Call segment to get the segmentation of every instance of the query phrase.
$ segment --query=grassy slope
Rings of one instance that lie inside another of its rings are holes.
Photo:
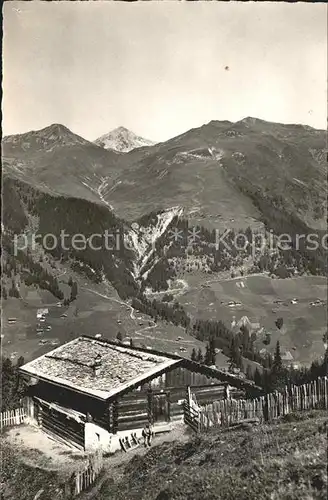
[[[326,306],[316,307],[311,307],[310,302],[318,298],[327,301],[326,278],[309,276],[281,280],[277,279],[274,280],[266,276],[249,276],[244,278],[221,281],[212,279],[209,288],[203,288],[199,286],[200,278],[198,283],[191,283],[190,287],[179,299],[180,303],[185,307],[186,311],[196,317],[204,319],[222,319],[226,324],[230,325],[234,315],[237,321],[244,315],[248,316],[252,322],[260,322],[271,334],[271,343],[268,347],[262,343],[263,338],[259,338],[257,346],[260,349],[266,347],[268,351],[273,353],[277,339],[284,349],[291,350],[295,360],[306,362],[311,361],[324,353],[324,347],[322,341],[322,335],[326,331],[327,317]],[[280,331],[276,328],[275,321],[280,315],[284,320],[284,329]],[[234,307],[228,307],[228,302],[233,300],[242,302],[242,306]],[[291,301],[295,296],[300,302],[296,305],[292,305]],[[285,304],[275,304],[274,300],[284,300]],[[242,280],[244,284],[244,289],[237,286]]]
[[[249,500],[286,500],[313,499],[317,500],[326,498],[327,478],[327,419],[319,411],[296,416],[288,422],[266,426],[252,427],[238,430],[214,431],[200,437],[191,436],[189,441],[165,441],[144,454],[144,449],[140,447],[140,453],[127,462],[128,456],[122,456],[122,462],[117,461],[115,454],[113,459],[109,459],[101,478],[90,491],[85,493],[80,499],[97,500],[230,500],[238,499]],[[39,491],[41,500],[58,500],[63,498],[61,491],[63,483],[69,480],[69,471],[52,471],[24,464],[15,449],[2,441],[2,471],[1,498],[5,500],[33,500]],[[30,450],[31,457],[37,450]]]
[[[1,499],[6,500],[33,500],[38,493],[43,490],[40,494],[40,500],[54,500],[62,498],[58,489],[61,483],[68,479],[61,477],[56,471],[48,471],[23,464],[20,460],[15,451],[2,443],[2,470]]]
[[[120,155],[111,151],[101,148],[77,135],[60,125],[53,125],[39,131],[6,137],[3,141],[3,154],[4,172],[11,177],[26,182],[43,191],[82,198],[100,203],[99,195],[95,192],[101,182],[104,172],[109,178],[117,176],[117,161]],[[121,165],[119,171],[123,170]]]
[[[285,125],[250,119],[232,124],[225,122],[213,122],[143,151],[133,151],[120,160],[124,168],[120,179],[121,183],[110,194],[110,201],[121,216],[129,219],[153,209],[179,204],[185,207],[187,212],[193,208],[205,213],[205,218],[194,216],[195,221],[221,229],[221,225],[231,227],[234,218],[235,227],[246,227],[252,224],[253,218],[258,219],[261,215],[252,203],[259,193],[272,204],[273,199],[279,198],[279,205],[284,211],[292,213],[312,228],[326,228],[325,210],[321,211],[326,204],[326,179],[324,165],[325,132],[297,125]],[[208,148],[215,148],[216,154],[212,155]],[[133,202],[126,207],[127,197]]]
[[[142,457],[136,455],[125,467],[120,480],[109,479],[92,498],[99,500],[120,499],[139,500],[201,500],[268,499],[275,500],[326,499],[327,476],[326,459],[327,443],[325,419],[309,413],[305,420],[266,426],[253,427],[247,430],[231,430],[224,432],[215,431],[199,438],[195,437],[186,443],[164,443],[154,448]]]
[[[150,318],[136,311],[131,319],[131,308],[121,300],[113,287],[93,283],[88,279],[71,270],[68,265],[58,263],[56,272],[60,286],[67,297],[69,295],[67,282],[69,277],[78,282],[78,297],[72,304],[60,308],[55,305],[59,301],[47,291],[21,285],[21,294],[24,300],[9,298],[2,302],[3,312],[2,343],[3,355],[9,356],[16,352],[15,360],[21,355],[27,360],[32,359],[54,348],[51,344],[39,345],[39,340],[58,341],[62,343],[80,334],[86,334],[93,335],[101,333],[104,338],[114,339],[119,331],[126,337],[132,336],[136,344],[144,344],[160,350],[171,352],[180,352],[179,347],[185,347],[187,351],[181,354],[189,357],[193,348],[205,350],[205,344],[190,336],[181,328],[158,319],[157,326],[149,326]],[[41,323],[44,329],[44,334],[38,334],[36,330],[38,323],[36,316],[37,308],[46,307],[50,310],[45,323]],[[18,321],[14,324],[8,323],[9,317],[15,317]],[[181,341],[177,341],[177,337],[182,337]],[[67,317],[60,317],[65,313]],[[51,330],[47,331],[49,325]]]

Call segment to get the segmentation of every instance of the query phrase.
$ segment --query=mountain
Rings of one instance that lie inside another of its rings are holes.
[[[124,127],[119,127],[103,135],[94,141],[95,144],[108,150],[112,150],[123,153],[129,152],[137,148],[146,147],[151,146],[155,144],[154,142],[139,136]]]
[[[272,123],[249,117],[234,123],[227,121],[214,121],[162,143],[124,153],[104,149],[78,136],[62,125],[55,124],[38,131],[3,138],[3,155],[4,179],[10,178],[9,185],[30,185],[36,193],[47,194],[62,204],[65,198],[86,200],[111,211],[127,229],[125,237],[134,251],[135,261],[130,267],[134,279],[145,274],[160,260],[153,248],[157,240],[163,239],[170,225],[182,215],[191,224],[221,230],[228,228],[262,228],[264,224],[276,233],[287,232],[325,231],[327,219],[326,136],[324,131],[301,125]],[[138,231],[133,231],[131,222],[140,222]],[[19,209],[12,207],[12,220],[16,217]],[[80,224],[78,211],[70,216]],[[17,198],[17,192],[7,199]],[[76,200],[71,206],[80,207]]]
[[[105,205],[115,211],[118,216],[131,222],[151,212],[166,210],[176,206],[183,207],[185,216],[193,223],[220,229],[227,227],[259,227],[265,222],[281,215],[297,219],[301,225],[318,230],[325,230],[327,221],[326,132],[301,125],[272,123],[249,117],[234,123],[227,121],[212,121],[165,142],[146,147],[142,147],[123,153],[101,147],[82,138],[61,125],[53,125],[39,131],[7,137],[3,139],[3,164],[5,173],[51,193],[82,198]],[[112,137],[128,137],[130,132],[120,127]],[[133,147],[130,141],[129,145],[115,144],[122,149]]]
[[[118,160],[122,169],[108,195],[108,200],[121,217],[132,220],[152,210],[165,209],[176,205],[183,206],[188,217],[196,223],[203,223],[212,227],[241,227],[257,225],[263,218],[263,211],[271,219],[270,208],[296,218],[308,227],[324,230],[327,222],[326,133],[306,126],[273,123],[249,117],[235,123],[214,121],[169,140],[146,149],[134,150]]]
[[[15,135],[5,136],[3,139],[3,144],[6,148],[7,154],[22,154],[26,153],[30,154],[34,154],[38,151],[45,151],[50,152],[57,148],[65,146],[85,145],[89,143],[80,136],[75,134],[62,124],[53,124],[40,130]]]
[[[116,176],[118,154],[99,147],[74,133],[64,126],[59,124],[54,124],[43,129],[22,134],[7,136],[2,139],[2,158],[4,174],[27,183],[43,191],[57,195],[72,196],[102,203],[98,191],[101,187],[104,175],[108,178],[115,178]]]
[[[222,302],[243,301],[247,294],[239,296],[240,289],[233,283],[225,294],[223,287],[211,289],[209,283],[222,278],[226,280],[236,273],[265,273],[282,278],[291,276],[292,272],[327,275],[326,255],[321,252],[296,251],[254,255],[247,251],[227,251],[217,243],[215,230],[238,229],[249,235],[249,227],[263,230],[263,225],[275,233],[302,234],[325,231],[327,219],[326,132],[301,125],[288,125],[266,122],[251,117],[237,122],[213,121],[160,144],[134,149],[125,153],[105,149],[80,137],[62,125],[55,124],[40,130],[3,138],[3,244],[7,276],[5,286],[12,303],[17,295],[13,282],[27,282],[31,290],[35,285],[45,289],[59,299],[62,294],[69,299],[67,283],[62,285],[56,276],[75,273],[75,280],[81,279],[79,286],[81,301],[88,292],[125,307],[133,321],[133,309],[174,324],[176,328],[185,328],[199,317],[204,319],[193,333],[201,343],[208,338],[208,331],[218,332],[213,318],[222,319],[224,310],[229,325],[231,319]],[[60,242],[62,229],[71,237],[82,234],[89,240],[96,234],[96,239],[107,231],[119,236],[114,249],[103,247],[96,251],[88,246],[83,249],[56,247],[50,250],[38,243],[36,250],[14,253],[13,242],[17,236],[31,238],[35,233],[45,239],[50,233]],[[309,331],[322,337],[321,329],[326,323],[323,311],[317,327],[309,326]],[[248,290],[257,297],[271,287],[271,278],[267,277],[269,284]],[[260,309],[247,308],[241,313],[256,322]],[[306,344],[294,335],[289,347]],[[319,294],[311,290],[307,295],[309,304]],[[309,325],[296,313],[305,332]],[[196,229],[194,241],[189,241],[190,229]],[[108,286],[118,295],[108,298]],[[313,314],[312,309],[305,309],[304,318]],[[283,281],[275,279],[271,289],[274,296],[276,283]],[[272,306],[268,306],[268,315],[273,316]],[[10,311],[8,317],[16,317],[16,312]],[[298,323],[292,331],[300,332]]]

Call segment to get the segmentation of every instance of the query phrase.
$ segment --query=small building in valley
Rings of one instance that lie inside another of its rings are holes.
[[[37,319],[41,319],[45,317],[48,313],[49,315],[49,309],[47,308],[40,308],[39,310],[38,308],[36,315]]]
[[[138,347],[128,347],[117,342],[83,335],[22,366],[20,372],[27,386],[26,399],[30,421],[38,425],[57,439],[85,450],[101,448],[105,451],[114,451],[120,447],[120,439],[133,434],[140,436],[143,426],[148,422],[152,423],[155,432],[170,430],[173,423],[183,419],[183,403],[189,386],[200,404],[206,404],[225,397],[227,384],[229,385],[231,397],[239,398],[254,394],[256,389],[253,383],[217,369],[200,364],[176,355]]]
[[[245,327],[247,328],[250,333],[252,333],[256,332],[260,330],[261,326],[259,322],[251,322],[248,316],[242,316],[238,322],[237,321],[234,328],[240,330],[240,328]]]
[[[287,364],[293,362],[294,358],[290,351],[287,350],[281,354],[281,358],[283,362]]]

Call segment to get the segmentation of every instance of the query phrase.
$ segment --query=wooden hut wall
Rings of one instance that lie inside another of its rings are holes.
[[[33,397],[35,396],[49,402],[55,402],[62,406],[73,409],[86,415],[88,413],[90,414],[94,422],[109,430],[108,404],[102,401],[66,388],[49,383],[41,381],[38,384],[29,388],[28,394]]]
[[[134,429],[142,427],[150,421],[152,410],[152,398],[159,392],[155,390],[146,391],[148,392],[134,390],[118,399],[116,403],[118,415],[117,422],[117,430],[120,431]],[[186,387],[182,387],[180,388],[170,388],[170,390],[165,391],[170,407],[170,422],[179,419],[183,414],[183,402],[186,396]]]
[[[166,387],[178,387],[195,386],[199,386],[215,384],[222,383],[219,379],[210,377],[204,374],[192,370],[185,367],[178,367],[171,370],[166,373],[166,379],[165,383]]]
[[[149,421],[152,411],[152,395],[162,391],[167,394],[168,401],[170,408],[169,412],[171,422],[181,418],[183,414],[183,402],[186,396],[186,387],[190,386],[193,394],[195,394],[198,404],[206,404],[211,403],[216,400],[224,399],[226,395],[225,390],[227,383],[223,382],[216,378],[212,378],[198,372],[195,372],[185,367],[178,367],[173,369],[169,370],[158,377],[154,377],[150,382],[142,386],[138,389],[134,389],[121,396],[119,396],[114,404],[114,426],[116,430],[128,430],[142,427]],[[230,397],[235,398],[243,398],[245,393],[241,390],[234,387],[230,387]]]
[[[142,427],[149,422],[150,408],[150,396],[148,390],[144,389],[145,390],[137,390],[135,389],[117,398],[117,399],[114,403],[114,427],[119,431],[134,429]]]
[[[74,418],[70,418],[64,414],[48,406],[38,402],[37,407],[37,419],[39,424],[44,430],[56,435],[64,440],[80,447],[84,449],[84,423],[77,422]]]
[[[226,384],[220,384],[201,386],[191,386],[191,391],[196,397],[197,403],[201,405],[209,404],[215,401],[221,400],[226,398]],[[235,399],[240,399],[245,397],[245,392],[236,388],[230,386],[229,391],[229,397]]]

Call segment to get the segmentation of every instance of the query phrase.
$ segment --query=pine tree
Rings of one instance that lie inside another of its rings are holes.
[[[249,331],[246,325],[242,325],[240,329],[242,340],[243,352],[245,352],[249,350],[250,344],[250,336]]]
[[[211,361],[211,356],[210,347],[209,343],[207,343],[206,348],[204,360],[204,364],[208,366],[210,366],[212,364]]]
[[[323,376],[321,377],[327,376],[328,372],[328,346],[327,346],[322,364],[321,363],[321,368],[319,376]]]
[[[282,317],[278,317],[275,323],[278,329],[280,330],[282,327],[284,323],[284,321]]]
[[[4,411],[11,408],[12,400],[13,388],[15,384],[14,375],[14,368],[10,359],[8,358],[2,358],[2,398],[1,407],[2,411]]]
[[[280,344],[280,343],[281,342],[277,341],[275,351],[273,363],[272,367],[272,371],[276,371],[277,372],[281,371],[283,366],[281,357]]]
[[[25,360],[23,356],[19,356],[18,361],[17,359],[16,367],[18,368],[22,366],[23,364],[24,366]]]
[[[76,299],[78,291],[77,284],[77,282],[72,282],[71,290],[71,294],[70,299],[72,301]]]
[[[209,345],[209,350],[210,366],[212,365],[216,365],[216,355],[215,344],[215,340],[213,336],[210,338]]]
[[[286,383],[286,371],[283,366],[280,349],[280,344],[277,340],[276,347],[272,367],[269,378],[272,391],[273,390],[282,390]]]
[[[242,359],[238,342],[237,337],[233,337],[231,341],[230,349],[229,364],[229,371],[232,371],[237,368],[242,368]]]
[[[197,353],[195,348],[193,348],[192,351],[191,356],[191,360],[193,361],[197,361]]]
[[[246,371],[246,377],[248,380],[252,380],[253,378],[253,374],[252,369],[250,365],[251,364],[247,364]]]
[[[200,347],[197,354],[197,362],[202,364],[204,362],[203,357],[202,351]]]
[[[256,368],[254,374],[253,378],[255,383],[255,384],[261,387],[262,385],[262,377],[260,372],[258,368]]]

